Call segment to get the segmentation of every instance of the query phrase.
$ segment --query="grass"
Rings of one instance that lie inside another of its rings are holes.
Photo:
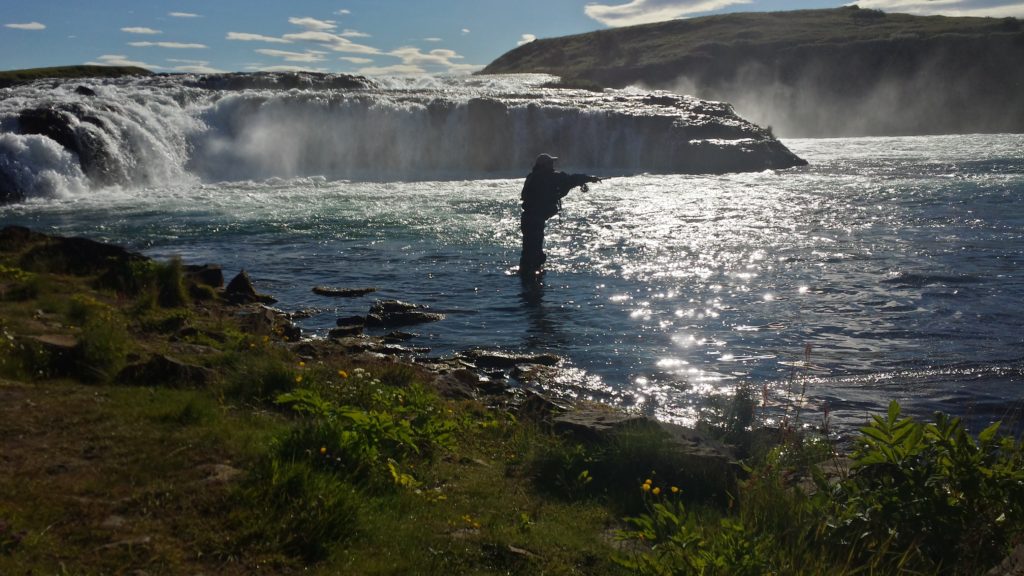
[[[755,51],[781,47],[845,45],[858,43],[955,35],[980,37],[992,34],[1015,34],[1022,30],[1017,19],[1005,19],[887,14],[879,11],[844,7],[835,9],[776,12],[750,12],[692,18],[619,28],[549,39],[541,39],[521,46],[500,57],[485,68],[481,73],[547,72],[569,78],[595,78],[597,69],[640,68],[680,62],[690,57],[707,56],[729,46]]]
[[[79,65],[77,66],[66,66],[0,71],[0,88],[6,87],[48,78],[102,78],[141,75],[149,75],[153,73],[143,68],[127,66],[103,66]]]
[[[860,437],[849,468],[829,477],[824,471],[834,449],[826,438],[789,435],[788,443],[759,451],[735,482],[714,482],[670,449],[654,426],[627,428],[607,441],[584,443],[553,434],[543,423],[470,401],[441,399],[431,388],[431,375],[414,366],[340,354],[301,357],[275,335],[247,333],[220,300],[163,300],[160,285],[185,295],[178,273],[140,275],[155,282],[96,283],[103,270],[83,275],[13,270],[27,246],[0,253],[0,433],[4,440],[0,473],[0,574],[210,573],[231,574],[718,574],[963,574],[984,572],[1024,536],[1024,452],[1019,442],[1000,436],[995,426],[973,437],[948,416],[925,425],[902,417],[897,405],[873,420]],[[111,378],[117,367],[157,354],[175,356],[211,372],[202,386]],[[63,373],[49,368],[52,357],[24,350],[27,337],[61,331],[78,339],[75,367]],[[708,425],[736,439],[750,429],[751,398],[742,396]]]

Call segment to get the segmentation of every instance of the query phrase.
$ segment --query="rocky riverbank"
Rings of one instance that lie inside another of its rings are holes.
[[[427,357],[403,327],[444,317],[412,302],[377,301],[366,315],[339,319],[345,333],[308,339],[244,271],[227,283],[219,266],[158,262],[116,246],[7,226],[0,238],[0,573],[249,574],[495,574],[597,574],[708,573],[927,573],[1016,574],[1024,531],[1024,444],[1000,434],[998,423],[972,437],[958,419],[940,414],[928,425],[903,416],[897,402],[867,424],[849,457],[839,457],[828,434],[793,425],[758,431],[738,400],[729,426],[692,430],[613,409],[561,385],[562,359],[554,355],[474,348],[446,358]],[[327,298],[368,292],[343,288],[329,290]],[[371,324],[380,337],[360,333]]]

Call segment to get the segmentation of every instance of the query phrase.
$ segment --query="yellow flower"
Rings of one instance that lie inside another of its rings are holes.
[[[644,483],[642,486],[642,490],[646,492],[651,490],[651,484],[647,483]]]
[[[298,364],[299,367],[303,367],[305,366],[305,362],[303,361],[299,361]]]
[[[320,448],[320,453],[321,455],[325,455],[327,453],[327,449],[325,446]]]
[[[652,484],[652,480],[648,478],[648,479],[645,480],[644,484],[648,485]]]
[[[670,488],[672,493],[675,494],[679,492],[679,488],[675,486],[673,486]]]
[[[300,375],[299,375],[295,377],[295,382],[297,383],[301,383],[303,379],[304,378]]]
[[[652,493],[655,495],[659,495],[661,491],[660,487],[655,487],[654,489],[653,487]]]
[[[349,376],[347,372],[343,370],[338,370],[338,375],[343,378],[348,378]]]

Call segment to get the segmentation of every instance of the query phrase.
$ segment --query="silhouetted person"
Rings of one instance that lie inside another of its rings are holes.
[[[600,182],[600,178],[583,174],[569,174],[554,171],[554,162],[557,158],[547,154],[540,154],[536,160],[531,173],[527,176],[522,192],[522,206],[521,227],[523,238],[522,254],[520,260],[519,273],[523,275],[531,275],[540,269],[546,259],[543,249],[544,228],[546,220],[558,213],[561,207],[561,201],[573,188],[581,186],[586,190],[586,184]]]

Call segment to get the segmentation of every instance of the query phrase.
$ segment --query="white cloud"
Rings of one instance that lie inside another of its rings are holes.
[[[335,14],[340,15],[347,15],[351,14],[351,11],[347,9],[340,9],[335,12]]]
[[[517,46],[521,46],[528,43],[532,42],[536,40],[536,36],[528,33],[521,34],[521,39],[517,42]]]
[[[198,18],[202,16],[195,13],[181,12],[169,12],[168,15],[172,17],[181,18]]]
[[[618,5],[588,4],[584,9],[585,15],[609,27],[627,26],[671,20],[708,12],[734,5],[752,3],[754,0],[632,0],[627,3]]]
[[[282,38],[292,41],[305,41],[318,43],[323,47],[336,52],[342,52],[362,54],[381,54],[380,50],[373,47],[355,43],[339,35],[323,31],[308,30],[300,33],[285,34]]]
[[[354,64],[368,64],[373,62],[373,59],[368,58],[356,57],[340,57],[339,60],[347,61]]]
[[[461,28],[461,33],[464,35],[470,34],[471,30],[467,28],[463,28],[462,30]]]
[[[371,35],[360,31],[350,29],[346,29],[338,35],[341,36],[351,38],[366,38],[371,37]]]
[[[162,67],[143,62],[130,60],[125,55],[103,55],[98,57],[95,61],[86,62],[87,65],[112,66],[132,66],[150,69],[159,69]]]
[[[397,64],[397,65],[382,67],[368,67],[362,68],[357,71],[360,74],[368,76],[395,75],[399,76],[406,75],[422,75],[427,74],[426,70],[418,66],[405,64]]]
[[[428,53],[421,52],[419,48],[411,47],[402,47],[387,54],[393,56],[400,58],[403,64],[419,66],[424,65],[434,65],[446,67],[451,67],[457,65],[451,60],[461,59],[464,57],[451,50],[445,49],[438,49],[432,50]]]
[[[237,32],[228,32],[226,39],[228,40],[243,41],[256,41],[270,43],[276,43],[289,44],[293,42],[290,39],[262,35],[258,34]]]
[[[963,0],[865,0],[855,3],[862,8],[869,9],[879,9],[888,12],[897,12],[921,15],[967,16],[986,17],[1011,17],[1024,18],[1024,2],[1013,2],[996,5],[978,6]]]
[[[256,52],[267,56],[278,57],[290,62],[317,62],[325,60],[325,53],[316,51],[296,52],[286,51],[271,49],[257,49]]]
[[[162,34],[162,31],[146,27],[123,27],[120,31],[132,34],[151,35],[155,35]]]
[[[43,30],[47,27],[43,24],[38,22],[34,22],[22,23],[9,23],[4,25],[5,27],[14,29],[27,30]]]
[[[336,28],[336,22],[329,20],[321,20],[309,17],[289,17],[289,23],[305,28],[308,30],[321,31],[332,30]]]
[[[157,47],[175,49],[205,49],[209,47],[203,44],[191,43],[169,42],[156,42],[143,41],[139,42],[129,42],[128,45],[135,47]]]
[[[424,38],[423,41],[433,43],[438,43],[442,41],[443,41],[443,39],[438,37],[427,37],[429,38]]]

